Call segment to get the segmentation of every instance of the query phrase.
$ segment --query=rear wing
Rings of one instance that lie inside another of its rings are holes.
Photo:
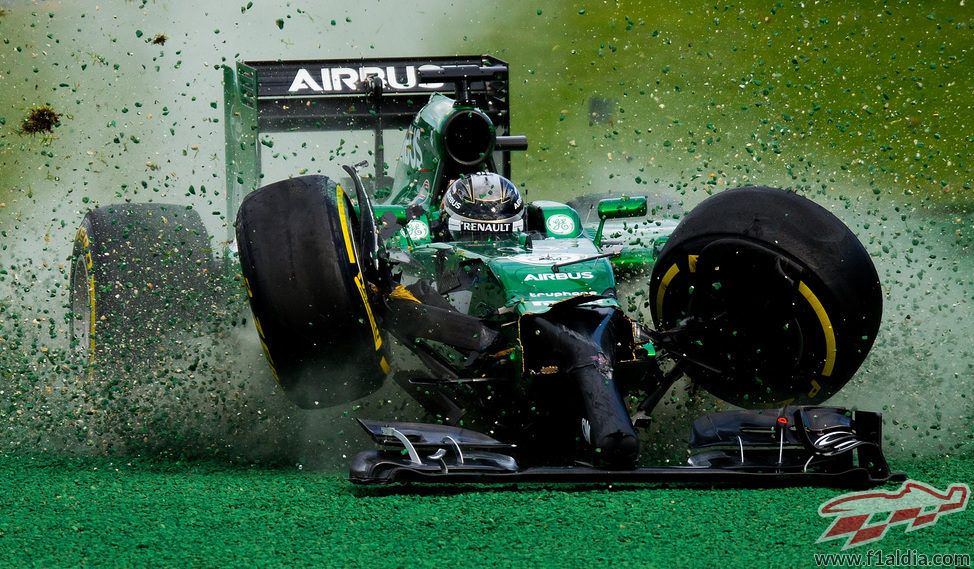
[[[504,70],[487,79],[471,82],[468,97],[491,118],[499,134],[510,133],[508,75],[505,62],[489,55],[416,58],[347,59],[268,61],[242,61],[233,66],[224,66],[224,99],[227,199],[227,219],[234,219],[237,207],[245,194],[257,188],[260,181],[262,134],[277,132],[372,130],[376,133],[374,160],[377,171],[383,166],[382,130],[407,127],[434,92],[453,92],[453,83],[420,83],[419,72],[457,65],[503,66]],[[505,158],[503,169],[509,176],[509,161]]]

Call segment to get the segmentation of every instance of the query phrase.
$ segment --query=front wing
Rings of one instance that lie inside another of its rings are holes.
[[[521,467],[513,456],[518,449],[475,431],[440,425],[359,420],[361,425],[384,449],[362,451],[352,461],[349,478],[354,484],[377,485],[401,482],[438,483],[665,483],[763,487],[778,486],[869,487],[906,478],[905,474],[891,471],[881,451],[881,414],[830,407],[796,406],[777,410],[737,411],[710,414],[695,420],[690,446],[691,455],[688,466],[611,469],[585,464]]]

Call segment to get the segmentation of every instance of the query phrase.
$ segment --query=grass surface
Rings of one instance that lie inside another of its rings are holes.
[[[137,459],[35,457],[0,455],[0,558],[4,567],[547,567],[815,567],[814,553],[840,553],[841,542],[814,543],[830,522],[816,513],[821,503],[846,491],[820,488],[729,489],[638,486],[402,486],[375,489],[354,486],[335,473]],[[970,554],[974,512],[966,511],[942,517],[936,525],[908,533],[901,526],[892,528],[881,542],[849,551],[863,553],[868,549]],[[892,465],[942,490],[954,482],[974,482],[974,458],[950,458]]]

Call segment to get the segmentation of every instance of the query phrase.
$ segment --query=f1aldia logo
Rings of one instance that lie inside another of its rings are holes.
[[[922,482],[907,480],[898,491],[889,492],[872,490],[845,494],[822,504],[819,509],[819,516],[835,518],[828,529],[818,538],[817,543],[839,539],[846,539],[843,550],[875,542],[883,538],[890,527],[905,524],[907,532],[934,525],[942,515],[957,513],[966,509],[970,491],[968,484],[954,484],[942,492]]]

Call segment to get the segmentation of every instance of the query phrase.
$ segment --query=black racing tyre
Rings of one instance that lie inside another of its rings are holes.
[[[183,347],[179,342],[181,331],[191,329],[203,315],[209,313],[213,302],[211,282],[213,263],[209,236],[198,213],[184,206],[145,203],[103,206],[88,212],[81,223],[73,245],[70,288],[72,342],[85,356],[92,368],[102,368],[109,372],[142,368],[154,362],[182,358]]]
[[[389,370],[382,335],[377,322],[368,283],[364,279],[355,244],[357,228],[351,203],[340,186],[323,176],[304,176],[273,183],[247,195],[238,209],[236,231],[241,266],[257,330],[268,362],[279,384],[292,401],[303,409],[330,406],[367,395],[378,388]]]
[[[664,245],[650,281],[650,303],[654,323],[659,330],[671,330],[676,351],[685,354],[690,378],[719,398],[741,406],[821,403],[839,390],[857,371],[874,342],[882,316],[882,287],[869,254],[848,227],[826,209],[794,193],[766,186],[731,189],[707,198],[685,216]]]

